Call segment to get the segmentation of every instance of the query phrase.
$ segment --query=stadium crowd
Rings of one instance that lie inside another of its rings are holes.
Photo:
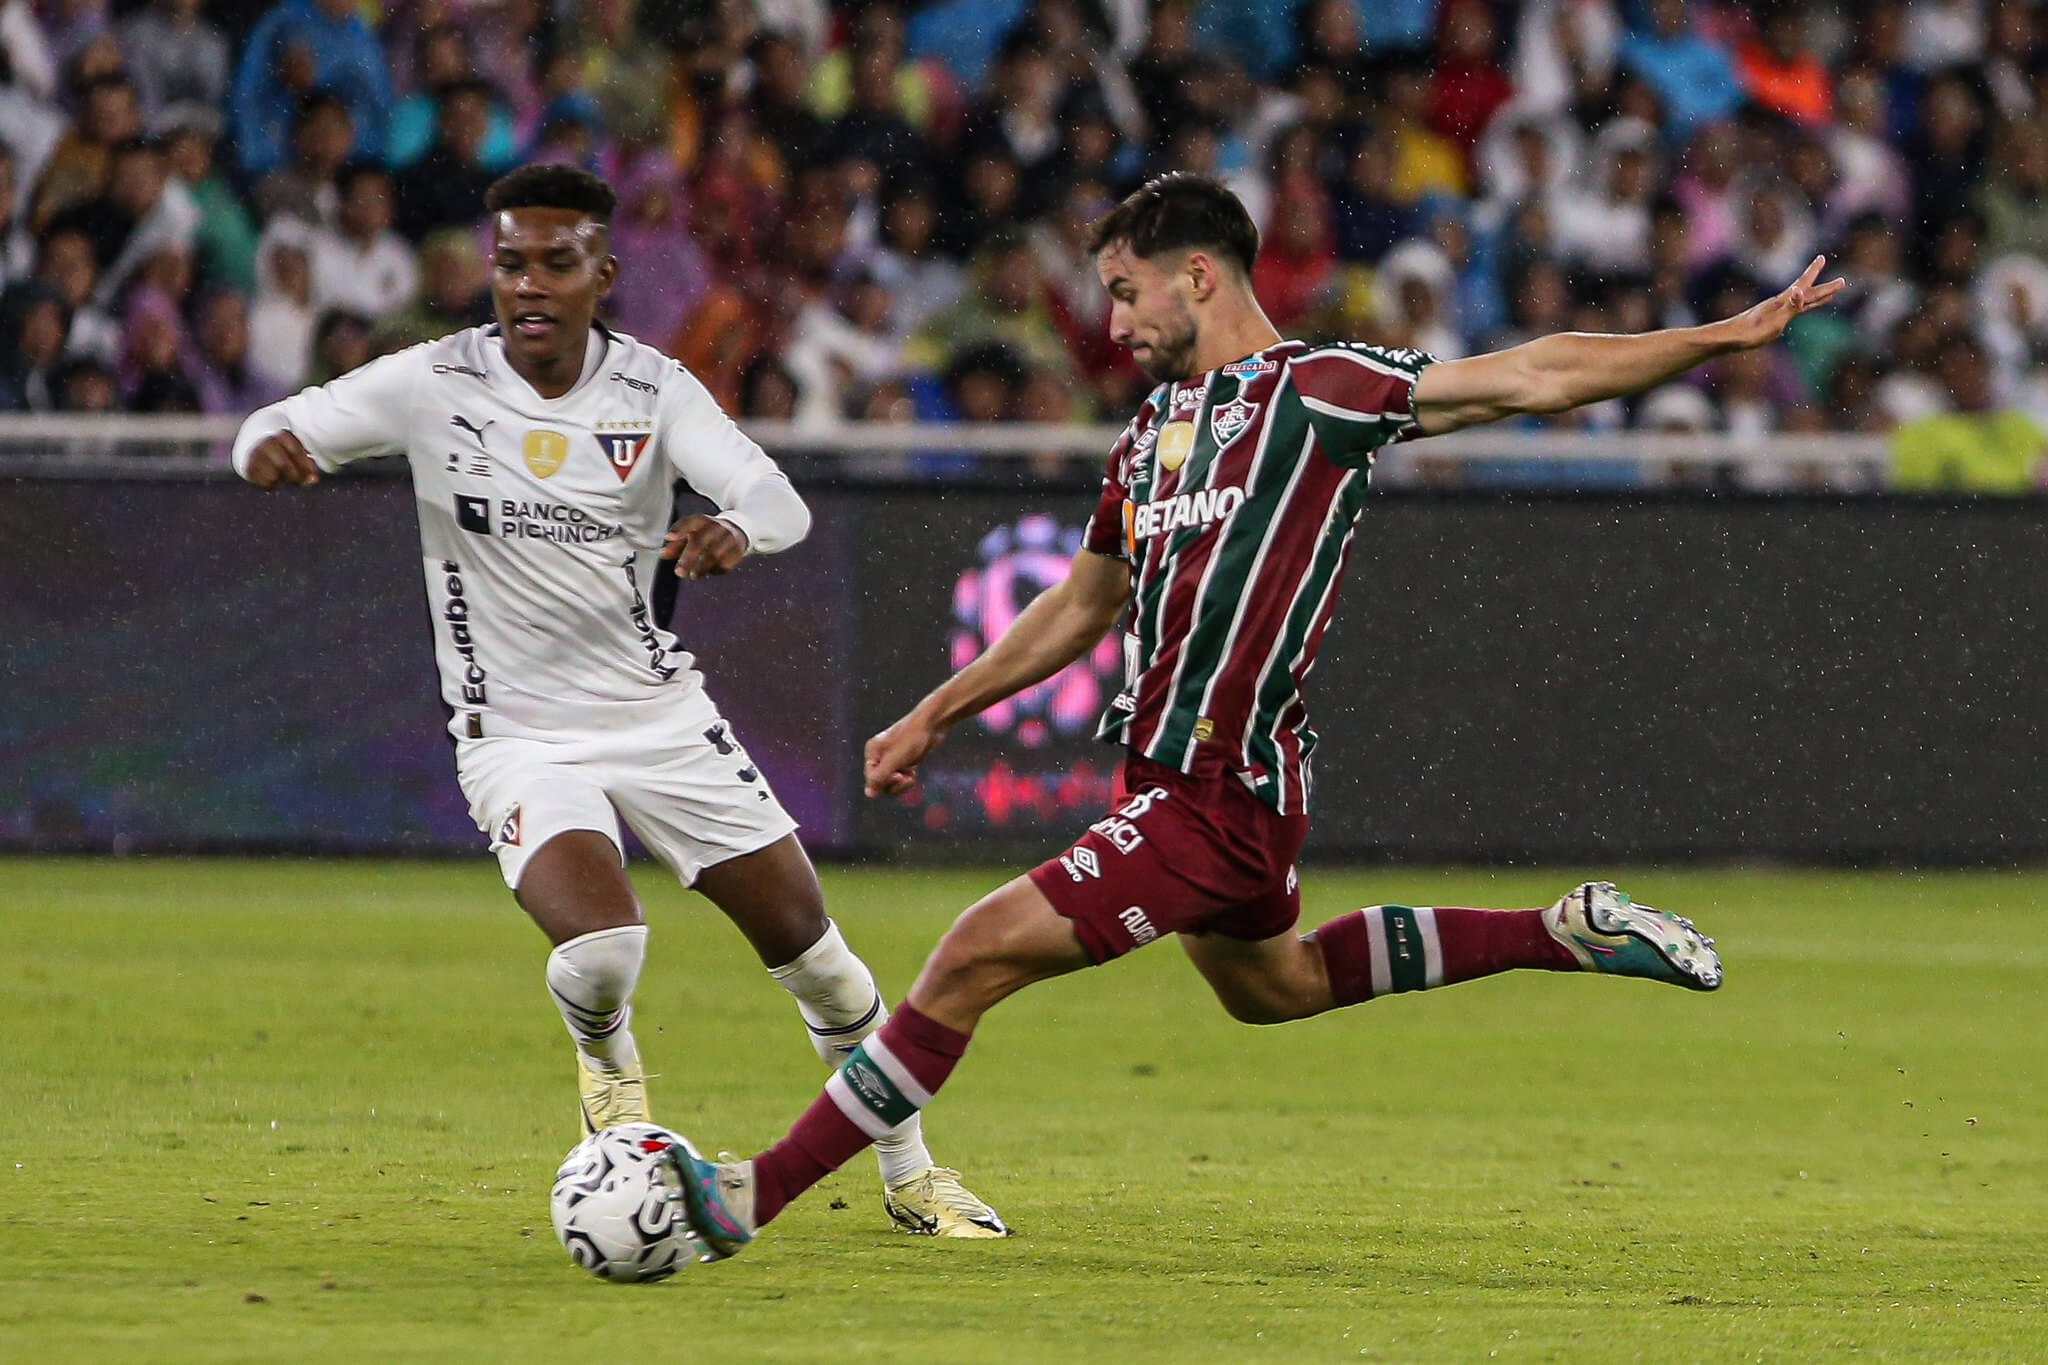
[[[2037,467],[2048,401],[2048,37],[2027,0],[1873,0],[1857,5],[1629,0],[630,0],[214,0],[3,0],[0,15],[0,406],[17,409],[243,412],[301,384],[488,317],[481,197],[494,176],[523,161],[572,161],[619,188],[613,324],[675,353],[737,414],[797,419],[1120,419],[1144,381],[1105,334],[1106,303],[1083,246],[1088,222],[1144,177],[1174,168],[1215,172],[1239,190],[1265,233],[1257,289],[1281,330],[1466,354],[1560,328],[1638,330],[1736,312],[1826,251],[1851,282],[1841,307],[1801,320],[1787,346],[1726,359],[1682,383],[1558,419],[1596,429],[1900,432],[1900,464]]]

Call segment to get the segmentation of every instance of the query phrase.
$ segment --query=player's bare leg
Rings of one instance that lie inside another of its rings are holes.
[[[889,1012],[868,968],[848,947],[838,928],[826,915],[816,874],[798,839],[791,834],[758,851],[705,868],[694,885],[738,926],[774,979],[795,998],[813,1048],[829,1066],[838,1067],[889,1020]],[[1006,1229],[992,1208],[963,1188],[957,1171],[936,1165],[925,1143],[919,1117],[913,1114],[874,1141],[884,1186],[884,1207],[899,1228],[926,1235],[973,1238],[1003,1235]]]
[[[1699,990],[1718,988],[1722,971],[1711,941],[1676,915],[1634,904],[1608,882],[1579,886],[1546,909],[1506,910],[1443,907],[1371,906],[1330,921],[1308,936],[1285,934],[1253,943],[1215,934],[1185,934],[1180,937],[1189,957],[1233,1017],[1255,1025],[1287,1022],[1389,994],[1434,988],[1514,969],[1587,970],[1648,978]]]
[[[546,963],[548,988],[579,1051],[579,1113],[586,1132],[648,1118],[645,1077],[630,1029],[630,1000],[644,959],[646,932],[638,899],[625,873],[619,847],[603,832],[581,829],[557,833],[532,855],[521,872],[515,897],[555,946]]]
[[[991,1007],[1030,984],[1081,969],[1091,963],[1071,925],[1028,878],[1019,877],[978,902],[957,920],[927,960],[905,1003],[880,1031],[866,1039],[827,1083],[825,1090],[782,1140],[750,1161],[712,1164],[691,1149],[681,1165],[689,1217],[712,1260],[733,1254],[795,1197],[929,1103],[967,1047],[973,1027]]]

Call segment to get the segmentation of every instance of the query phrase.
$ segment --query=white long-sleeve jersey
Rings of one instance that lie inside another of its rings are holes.
[[[752,553],[772,553],[797,543],[809,530],[809,512],[774,462],[736,427],[697,380],[662,352],[605,328],[594,331],[579,384],[558,399],[543,398],[512,369],[495,326],[423,343],[257,411],[243,424],[234,448],[234,467],[246,477],[253,448],[266,436],[289,429],[324,471],[373,455],[404,454],[411,465],[442,693],[456,738],[509,735],[541,738],[625,729],[672,715],[681,723],[712,710],[690,655],[652,621],[648,602],[671,509],[671,483],[679,475],[746,536]]]

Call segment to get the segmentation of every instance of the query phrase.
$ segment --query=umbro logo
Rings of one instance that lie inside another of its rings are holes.
[[[485,429],[494,424],[494,420],[487,420],[480,426],[459,415],[455,415],[450,417],[450,424],[471,434],[476,440],[480,448],[483,444]]]

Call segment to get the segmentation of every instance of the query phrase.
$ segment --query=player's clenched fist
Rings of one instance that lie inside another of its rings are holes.
[[[924,722],[913,712],[868,740],[865,747],[865,792],[870,797],[899,795],[915,784],[915,768],[942,741],[943,732]]]
[[[729,572],[744,558],[748,548],[747,539],[729,523],[706,515],[694,514],[679,520],[668,532],[661,553],[661,558],[676,560],[676,576],[692,580]]]
[[[299,439],[288,429],[265,437],[252,451],[248,461],[247,476],[249,481],[261,489],[270,490],[286,484],[305,486],[319,482],[319,470]]]

